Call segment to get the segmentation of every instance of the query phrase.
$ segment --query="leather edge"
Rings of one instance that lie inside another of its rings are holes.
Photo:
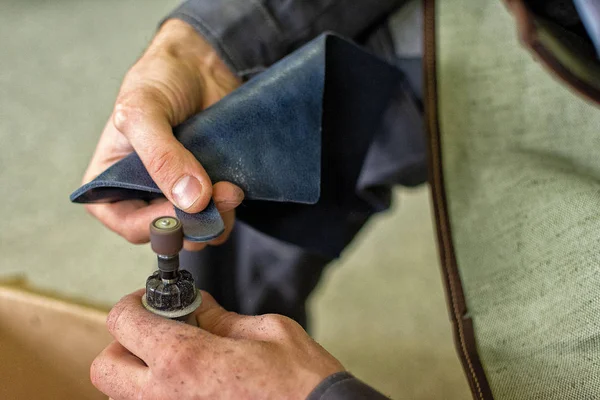
[[[474,399],[481,400],[494,399],[477,350],[477,346],[472,319],[468,315],[464,294],[453,246],[450,221],[448,211],[443,172],[440,128],[438,118],[436,41],[436,0],[424,0],[424,83],[426,130],[428,145],[428,162],[430,187],[436,226],[439,255],[443,280],[450,317],[452,324],[455,346],[460,359]]]
[[[507,8],[516,20],[517,30],[519,38],[524,47],[542,64],[547,71],[564,83],[573,91],[596,105],[600,105],[600,91],[592,87],[580,79],[562,64],[541,42],[538,37],[535,22],[531,14],[523,0],[503,0]]]

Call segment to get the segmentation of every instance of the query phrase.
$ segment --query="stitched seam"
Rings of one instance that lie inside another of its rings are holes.
[[[457,322],[458,331],[461,344],[461,350],[466,360],[472,377],[476,386],[479,398],[483,400],[483,396],[479,382],[476,375],[469,355],[467,351],[464,337],[464,333],[462,325],[462,319],[459,312],[456,300],[455,288],[454,286],[455,282],[450,275],[448,268],[444,268],[449,284],[450,293],[452,305]],[[444,245],[447,254],[448,252],[449,244],[447,238],[443,237]],[[440,202],[444,201],[439,194],[437,196]],[[446,227],[445,221],[443,222],[444,228]],[[449,257],[446,253],[445,260]],[[431,78],[429,78],[431,85]]]
[[[469,369],[474,380],[480,399],[484,400],[483,399],[482,392],[469,355],[467,351],[465,342],[462,321],[462,317],[459,322],[457,318],[457,324],[459,331],[459,335],[461,343],[461,348],[469,366]],[[450,276],[449,272],[447,272],[451,294],[452,299],[453,307],[455,311],[455,315],[458,316],[459,314],[458,308],[456,303],[454,281]],[[445,247],[449,246],[448,245],[445,239]]]
[[[455,287],[455,283],[450,275],[449,268],[443,268],[449,283],[451,301],[455,316],[463,355],[466,360],[480,399],[484,399],[481,388],[469,355],[467,351],[462,323],[462,317],[459,312],[456,299]],[[432,40],[436,33],[433,27],[434,21],[426,25],[433,31],[432,34],[425,35],[428,41],[427,45],[430,50],[427,54],[431,65],[435,65],[435,59],[431,59],[433,56],[433,51],[435,44],[435,39]],[[436,137],[437,147],[440,148],[440,142],[439,131],[435,130],[436,125],[431,119],[430,126],[431,132],[438,132],[431,135]],[[437,93],[437,87],[432,73],[428,73],[427,76],[429,87]],[[442,235],[444,243],[445,253],[443,264],[448,260],[448,252],[450,245],[446,235]],[[429,13],[434,13],[430,17],[433,19],[435,15],[435,0],[429,1],[430,8]],[[433,100],[432,96],[428,96],[428,100],[430,104],[430,110],[435,109],[437,115],[437,110],[436,105]],[[439,161],[434,155],[433,160],[436,165],[435,170],[441,171],[442,166],[439,165]],[[440,187],[436,192],[436,196],[440,204],[444,204],[443,200],[440,193]],[[448,228],[445,219],[442,223],[444,228]]]
[[[455,288],[455,283],[450,274],[448,268],[444,268],[449,284],[450,293],[452,306],[457,322],[458,331],[461,344],[461,350],[466,360],[472,377],[476,386],[478,392],[479,398],[483,400],[483,395],[469,355],[466,349],[466,345],[464,337],[464,333],[462,325],[462,319],[459,312],[456,299]],[[443,237],[446,256],[444,262],[449,258],[448,253],[449,244],[447,238]],[[440,202],[444,201],[438,193],[437,196]],[[442,222],[442,223],[446,229],[446,222]]]
[[[448,280],[452,305],[456,319],[461,346],[462,353],[466,360],[472,377],[476,386],[479,398],[483,400],[483,396],[479,382],[475,373],[474,368],[466,347],[462,322],[462,317],[459,312],[457,302],[455,290],[455,283],[451,276],[448,268],[445,268],[446,275]],[[449,245],[448,240],[443,234],[444,245],[446,254],[445,260],[449,259],[448,253]],[[438,198],[440,202],[444,201],[438,193]],[[447,226],[446,224],[444,220],[443,224],[445,229]],[[430,83],[431,85],[431,77],[429,77]]]

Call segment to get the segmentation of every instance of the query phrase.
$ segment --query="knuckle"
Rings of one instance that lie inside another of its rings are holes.
[[[263,316],[263,325],[273,333],[278,334],[290,334],[297,329],[297,323],[291,319],[282,315],[276,314],[267,314]]]
[[[208,243],[212,246],[217,246],[221,245],[226,242],[230,235],[230,232],[225,231],[222,235],[221,235]]]
[[[135,236],[129,240],[129,242],[135,245],[140,245],[150,242],[148,241],[150,240],[143,236],[138,236]]]
[[[113,114],[113,123],[116,129],[127,137],[133,131],[131,126],[144,117],[144,113],[141,108],[133,105],[134,101],[131,97],[123,97],[118,100],[115,106]]]
[[[169,103],[160,89],[147,84],[139,83],[128,86],[130,87],[118,96],[113,112],[113,124],[115,128],[128,138],[136,132],[135,126],[153,115],[168,115]],[[128,75],[125,80],[133,81],[139,78],[129,78]]]
[[[147,223],[142,223],[141,218],[134,213],[130,213],[125,216],[121,221],[117,233],[129,242],[136,245],[147,243],[149,240],[149,232]]]
[[[203,302],[212,303],[218,303],[212,294],[211,295],[208,291],[200,289],[200,294],[201,292]]]
[[[120,232],[120,235],[127,241],[131,243],[134,243],[136,238],[130,231],[122,231],[124,232]]]
[[[225,225],[225,231],[219,236],[215,239],[208,243],[212,246],[217,246],[221,245],[226,242],[229,238],[233,230],[235,223],[235,211],[234,210],[222,215]]]
[[[208,245],[205,243],[199,243],[187,241],[186,242],[185,240],[184,245],[185,250],[190,251],[199,251],[204,249]]]
[[[101,357],[102,356],[98,356],[92,363],[90,367],[90,379],[93,385],[98,389],[102,384],[102,379],[104,376],[103,369],[103,363]]]
[[[127,313],[127,309],[128,307],[121,302],[119,302],[112,308],[107,317],[106,323],[108,331],[112,334],[120,329],[120,322],[122,319],[121,317]]]
[[[172,370],[173,366],[178,366],[178,364],[173,361],[176,357],[174,354],[161,354],[161,356],[156,359],[153,366],[153,372],[156,376],[161,377],[168,373]]]
[[[207,325],[210,325],[210,329],[214,332],[217,332],[221,336],[229,336],[234,328],[235,326],[235,321],[239,318],[238,314],[228,311],[216,317],[213,321],[207,321]]]
[[[95,214],[93,204],[85,204],[84,207],[87,213],[90,215],[95,217]]]
[[[147,242],[145,235],[141,234],[141,233],[134,230],[125,230],[120,233],[122,237],[130,243],[138,245],[138,244],[142,244]]]
[[[193,362],[195,353],[187,346],[179,346],[171,348],[171,350],[162,354],[155,362],[153,369],[157,376],[166,377],[177,373],[177,371],[187,371],[193,368]]]

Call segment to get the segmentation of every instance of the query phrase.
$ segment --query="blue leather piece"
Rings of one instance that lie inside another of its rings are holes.
[[[186,213],[180,210],[175,207],[176,215],[180,220],[184,228],[184,237],[191,241],[200,242],[204,242],[212,240],[216,238],[224,232],[224,223],[212,200],[211,200],[209,204],[201,213],[193,214]]]
[[[350,218],[361,219],[373,212],[373,207],[357,192],[357,183],[365,157],[375,134],[380,131],[383,118],[393,103],[394,95],[405,81],[399,70],[337,36],[324,34],[274,65],[211,107],[175,128],[175,135],[200,161],[214,183],[223,180],[232,182],[243,188],[247,199],[238,210],[238,217],[257,229],[272,236],[321,253],[336,256],[354,232],[347,231],[346,221]],[[73,202],[113,202],[132,198],[150,200],[161,195],[136,154],[131,154],[70,195]],[[217,212],[212,208],[194,216],[177,211],[183,223],[186,238],[196,241],[205,241],[217,236],[223,227]],[[328,226],[324,233],[320,233],[322,226]]]

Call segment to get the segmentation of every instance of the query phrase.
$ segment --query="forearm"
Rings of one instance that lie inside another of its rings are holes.
[[[400,0],[295,0],[283,2],[275,0],[228,0],[188,0],[183,3],[167,17],[181,19],[188,23],[212,45],[232,71],[242,77],[264,69],[290,52],[325,31],[333,31],[348,37],[355,37],[386,16],[404,2]]]

